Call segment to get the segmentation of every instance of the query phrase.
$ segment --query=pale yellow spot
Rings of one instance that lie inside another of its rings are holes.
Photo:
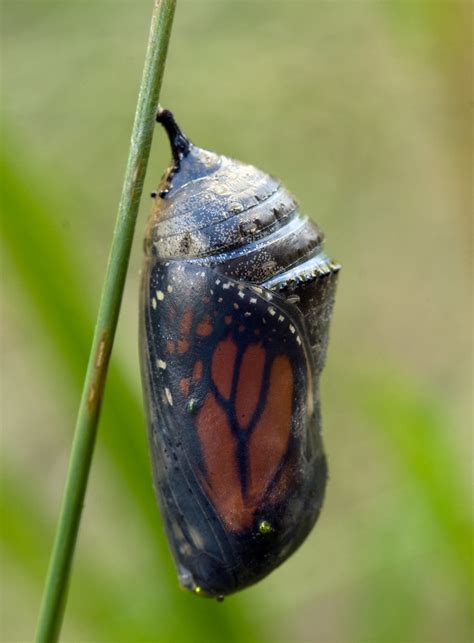
[[[170,390],[167,388],[165,388],[165,395],[168,402],[170,406],[173,406],[173,399]]]

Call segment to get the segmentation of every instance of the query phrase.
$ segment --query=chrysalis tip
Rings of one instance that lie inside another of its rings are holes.
[[[190,147],[190,142],[178,126],[171,111],[161,108],[159,108],[156,118],[156,121],[162,125],[166,131],[168,136],[176,169],[179,169],[181,160],[189,153]]]

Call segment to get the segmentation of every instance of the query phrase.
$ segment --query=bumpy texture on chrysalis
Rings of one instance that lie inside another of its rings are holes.
[[[299,211],[296,201],[278,181],[256,168],[196,147],[185,138],[168,110],[162,110],[157,117],[169,134],[174,160],[158,188],[146,235],[141,297],[141,361],[155,488],[182,586],[201,595],[221,597],[257,582],[285,560],[304,540],[316,521],[323,502],[327,472],[320,431],[319,380],[324,363],[338,268],[323,252],[321,231]]]

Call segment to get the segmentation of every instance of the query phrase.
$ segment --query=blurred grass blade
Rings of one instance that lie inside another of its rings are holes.
[[[40,643],[49,643],[58,639],[62,620],[73,557],[94,447],[97,428],[108,366],[117,324],[133,237],[154,128],[154,117],[157,107],[175,8],[175,0],[162,0],[154,6],[149,40],[133,129],[129,155],[109,260],[100,303],[78,415],[59,520],[38,621],[36,640]]]
[[[14,271],[23,286],[36,317],[45,326],[44,339],[55,338],[48,348],[57,352],[64,366],[64,374],[69,375],[72,389],[76,392],[82,385],[86,358],[93,329],[92,303],[84,286],[94,277],[88,272],[88,267],[79,261],[78,248],[73,245],[61,225],[60,209],[31,171],[18,142],[5,139],[0,160],[0,170],[2,178],[2,202],[5,214],[1,231],[4,248],[14,264]],[[150,499],[151,482],[148,476],[148,459],[145,433],[138,425],[143,419],[141,399],[136,395],[115,355],[109,370],[109,377],[102,419],[105,429],[102,436],[126,486],[145,515],[155,537],[156,510]],[[50,209],[58,213],[57,219],[51,218]]]
[[[421,394],[405,381],[386,373],[378,378],[363,379],[364,390],[358,399],[363,400],[363,411],[377,430],[390,441],[394,458],[398,461],[405,479],[411,480],[416,489],[415,497],[421,501],[433,523],[433,530],[437,530],[441,537],[439,541],[448,546],[447,556],[456,564],[459,577],[470,588],[472,581],[472,545],[474,541],[473,518],[469,491],[460,473],[453,447],[448,438],[450,427],[436,401]]]

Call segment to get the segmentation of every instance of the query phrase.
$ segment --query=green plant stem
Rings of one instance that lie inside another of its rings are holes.
[[[79,408],[62,503],[39,616],[36,637],[37,643],[51,643],[58,640],[64,610],[71,567],[94,448],[98,422],[109,361],[119,314],[137,215],[150,151],[159,96],[175,8],[176,0],[156,0],[152,16],[149,40],[132,133],[129,155],[107,269]]]

